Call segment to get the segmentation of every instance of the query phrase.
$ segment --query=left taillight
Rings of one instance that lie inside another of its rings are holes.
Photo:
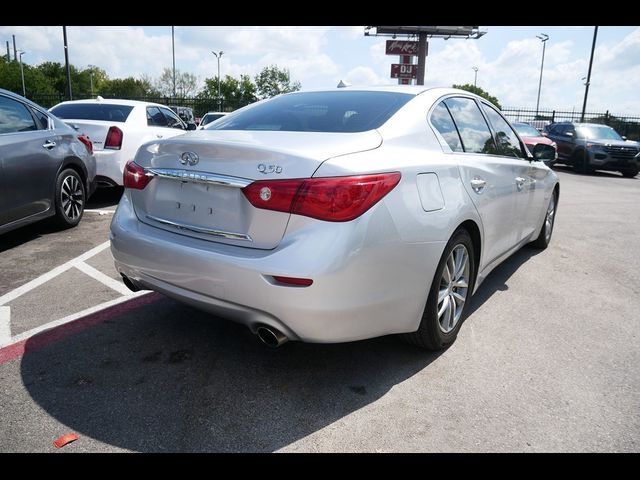
[[[77,137],[79,141],[81,141],[85,146],[89,154],[93,154],[93,146],[92,142],[89,138],[89,137],[83,134]]]
[[[137,189],[140,190],[144,189],[153,177],[146,175],[144,169],[132,160],[129,160],[125,166],[123,176],[123,183],[125,188]]]

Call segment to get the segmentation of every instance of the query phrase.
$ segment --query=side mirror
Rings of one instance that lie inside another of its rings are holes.
[[[625,136],[621,136],[622,140],[627,141],[627,137]]]
[[[196,130],[197,126],[195,123],[191,122],[190,122],[188,123],[187,124],[187,131]]]
[[[553,146],[544,144],[537,144],[533,149],[532,153],[535,160],[540,161],[547,162],[555,160],[556,156],[556,150]]]

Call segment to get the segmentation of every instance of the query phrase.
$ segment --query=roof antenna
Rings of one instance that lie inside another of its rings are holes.
[[[102,101],[105,99],[101,96],[99,94],[96,98],[97,101]]]
[[[352,86],[352,84],[347,82],[345,82],[342,80],[340,80],[339,85],[338,83],[337,88],[345,88],[351,86]]]

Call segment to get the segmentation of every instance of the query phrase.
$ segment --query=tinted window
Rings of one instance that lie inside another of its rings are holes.
[[[507,156],[522,158],[524,157],[518,137],[510,126],[498,112],[491,107],[483,103],[484,110],[489,120],[495,131],[499,154]]]
[[[40,111],[33,108],[30,108],[31,112],[35,118],[39,129],[47,129],[49,125],[48,121],[49,117],[44,113]]]
[[[465,152],[492,154],[496,154],[496,149],[493,137],[485,120],[476,103],[472,99],[464,98],[450,98],[445,101],[459,131],[463,146]]]
[[[360,132],[378,128],[414,96],[409,94],[391,92],[343,91],[331,92],[308,92],[283,95],[229,115],[211,125],[210,129],[233,130],[305,131],[310,132]]]
[[[204,118],[202,119],[201,124],[203,126],[208,124],[226,115],[222,114],[206,114]]]
[[[184,129],[185,127],[181,119],[171,110],[167,108],[161,107],[160,109],[165,116],[167,120],[167,126],[171,128],[175,128]]]
[[[125,122],[133,108],[132,106],[110,104],[90,103],[72,103],[68,104],[62,104],[54,107],[50,110],[56,117],[63,119],[70,119],[99,120],[115,122]]]
[[[152,126],[167,127],[167,120],[158,107],[147,107],[146,111],[147,113],[147,122],[148,126]]]
[[[438,131],[453,151],[463,151],[458,132],[449,112],[447,108],[443,102],[440,102],[434,109],[431,116],[431,121],[433,125]]]
[[[37,130],[38,128],[32,116],[27,108],[21,103],[6,97],[0,96],[0,134],[5,133],[11,133]]]

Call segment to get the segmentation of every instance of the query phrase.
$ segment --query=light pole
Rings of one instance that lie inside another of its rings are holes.
[[[587,77],[585,87],[585,92],[583,105],[581,115],[581,122],[584,122],[585,113],[586,109],[588,93],[590,84],[591,74],[593,61],[596,42],[598,30],[598,26],[595,26],[591,51],[589,64]]]
[[[477,73],[479,69],[477,66],[472,67],[472,68],[474,71],[474,87],[478,86],[477,85]]]
[[[90,70],[90,94],[92,98],[93,96],[93,69],[96,68],[92,65],[88,65],[88,66]]]
[[[21,51],[19,53],[19,61],[21,73],[22,85],[23,97],[26,97],[25,81],[24,77],[24,73],[22,59],[22,55],[26,53],[27,52]]]
[[[172,65],[173,87],[173,96],[175,100],[176,94],[176,80],[175,59],[175,45],[174,30],[174,26],[172,26]]]
[[[550,37],[542,32],[541,34],[536,36],[536,38],[540,39],[543,45],[543,49],[541,67],[540,74],[538,91],[536,109],[536,119],[538,116],[539,106],[541,89],[541,85],[543,72],[544,60],[545,56],[546,42]]]
[[[220,69],[220,59],[224,53],[223,51],[218,52],[212,51],[212,53],[216,56],[218,65],[218,107],[219,105],[218,111],[222,110],[221,90],[220,88],[221,84]]]

